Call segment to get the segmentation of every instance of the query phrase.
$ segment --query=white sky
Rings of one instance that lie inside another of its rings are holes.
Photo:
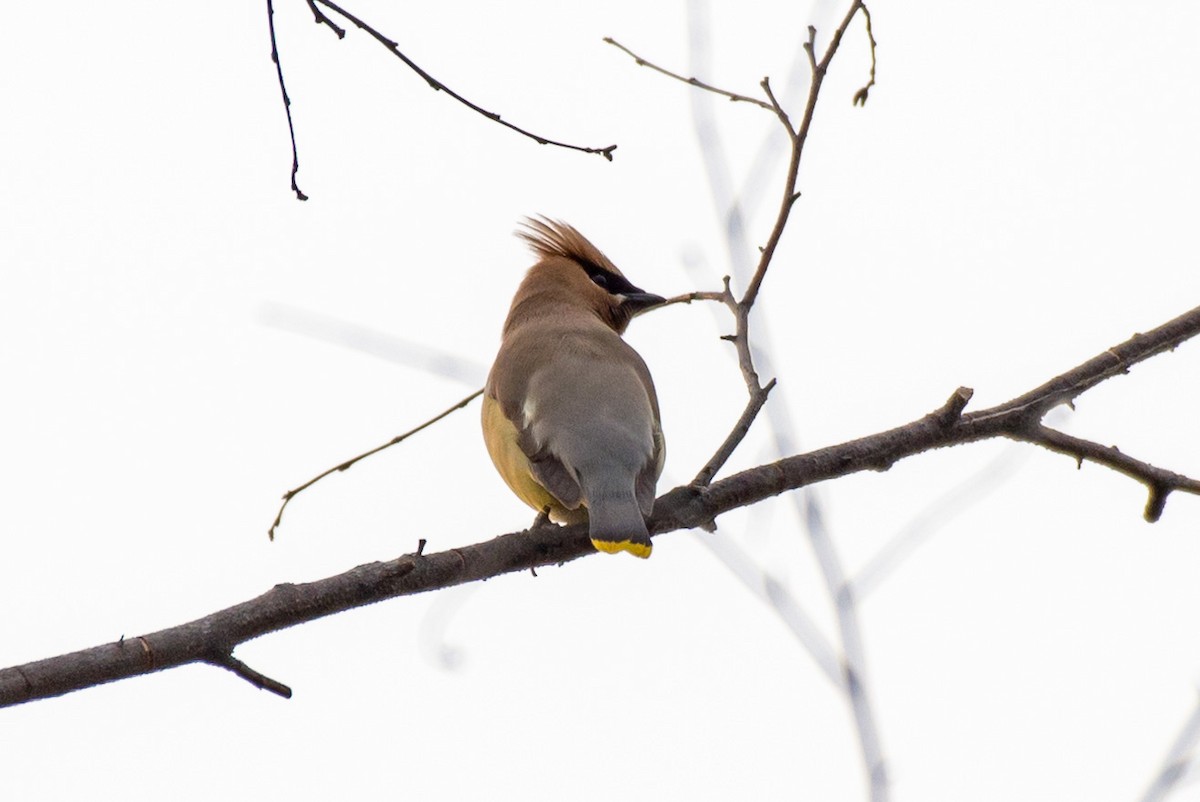
[[[666,294],[716,287],[730,264],[695,136],[689,89],[643,70],[599,40],[608,35],[666,66],[688,70],[687,7],[674,3],[352,4],[435,76],[505,118],[550,137],[596,146],[619,143],[615,162],[534,145],[436,94],[361,33],[339,42],[298,1],[276,0],[280,42],[297,128],[306,205],[288,192],[290,155],[261,3],[12,4],[0,29],[0,445],[0,665],[12,665],[174,625],[255,596],[277,582],[310,580],[413,550],[422,536],[435,551],[524,527],[531,517],[496,478],[480,441],[475,407],[295,500],[273,545],[265,537],[282,491],[448,407],[472,386],[281,328],[281,315],[316,314],[487,364],[512,292],[531,258],[511,234],[519,217],[538,211],[573,222],[644,288]],[[835,638],[828,597],[787,498],[721,519],[719,533],[679,532],[659,538],[651,561],[598,557],[461,591],[397,600],[269,636],[237,649],[238,657],[296,690],[286,702],[215,669],[192,666],[0,712],[0,794],[6,799],[78,799],[110,784],[130,799],[377,797],[423,799],[863,799],[866,791],[849,709],[787,629],[700,541],[717,538],[740,547]],[[908,421],[938,406],[960,383],[976,388],[974,408],[1006,400],[1122,340],[1195,306],[1200,123],[1195,3],[873,4],[880,80],[864,110],[849,104],[869,69],[862,25],[853,25],[828,79],[800,179],[803,197],[766,285],[758,322],[769,324],[781,394],[806,446],[828,445]],[[961,480],[1007,453],[1006,480],[935,532],[860,605],[872,699],[896,800],[1138,799],[1195,704],[1200,665],[1200,500],[1174,495],[1158,525],[1142,522],[1143,488],[1113,473],[1029,448],[984,444],[929,455],[818,488],[832,535],[851,574]],[[670,452],[663,490],[692,476],[741,410],[745,391],[709,308],[676,307],[638,320],[628,335],[656,375]],[[1200,346],[1192,342],[1083,397],[1061,425],[1172,469],[1200,476]],[[786,79],[809,21],[823,44],[845,6],[752,2],[713,11],[711,82],[751,94],[766,74],[799,116],[803,101]],[[712,101],[736,188],[775,121],[757,109]],[[752,247],[767,237],[782,165],[748,198]],[[736,454],[729,472],[772,458],[765,425]],[[1197,783],[1173,797],[1200,799]]]

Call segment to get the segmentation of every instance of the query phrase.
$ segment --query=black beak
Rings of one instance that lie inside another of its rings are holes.
[[[623,299],[622,304],[629,311],[631,315],[635,315],[650,308],[660,305],[666,302],[665,298],[661,296],[636,289],[631,292],[620,293]]]

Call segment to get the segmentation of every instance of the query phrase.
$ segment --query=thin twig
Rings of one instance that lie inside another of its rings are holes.
[[[436,91],[443,91],[461,104],[475,112],[540,144],[549,145],[580,152],[598,154],[611,162],[617,145],[598,148],[575,145],[550,139],[518,126],[503,119],[500,114],[486,110],[451,89],[430,74],[399,50],[398,44],[358,17],[330,0],[314,0],[350,22],[373,38],[427,82],[430,87]]]
[[[812,122],[821,88],[830,64],[836,53],[846,30],[858,11],[865,8],[861,0],[855,0],[833,35],[821,60],[816,62],[814,50],[815,30],[810,27],[810,36],[806,49],[810,56],[812,69],[808,100],[799,126],[794,130],[790,121],[775,99],[767,79],[763,80],[763,89],[772,103],[773,108],[791,138],[792,151],[779,212],[774,226],[760,256],[758,264],[741,302],[748,309],[755,301],[766,273],[787,223],[791,210],[799,196],[795,188],[799,166]]]
[[[283,513],[287,506],[294,497],[322,479],[334,473],[345,471],[360,461],[395,445],[436,423],[459,409],[463,408],[483,393],[482,387],[428,420],[383,444],[367,451],[324,471],[301,485],[284,493],[282,497],[283,501],[275,519],[268,531],[269,539],[274,540],[276,529],[280,526]]]
[[[648,311],[657,310],[669,306],[679,304],[690,304],[695,301],[712,301],[724,303],[724,293],[716,291],[695,291],[670,297],[663,303],[657,305]]]
[[[869,41],[871,62],[869,79],[868,83],[858,90],[852,98],[853,105],[864,106],[867,101],[869,90],[876,84],[876,73],[877,59],[876,54],[877,44],[873,34],[871,14],[867,6],[862,3],[861,8],[864,17],[867,36]]]
[[[268,25],[271,48],[271,57],[276,69],[278,81],[285,110],[291,144],[293,160],[291,170],[291,188],[299,201],[308,201],[308,196],[303,193],[297,184],[298,162],[298,152],[289,96],[286,89],[281,63],[278,51],[274,17],[273,0],[267,0]]]
[[[346,34],[346,30],[335,23],[317,7],[315,0],[306,0],[307,5],[314,16],[314,19],[317,24],[323,24],[329,27],[336,34],[339,39],[344,39]]]
[[[657,65],[639,56],[628,48],[610,37],[605,37],[602,41],[617,48],[633,58],[637,66],[643,66],[664,75],[699,89],[723,96],[732,101],[748,103],[771,111],[771,106],[759,99],[719,88],[693,77],[686,77]]]
[[[739,305],[747,316],[755,301],[788,221],[792,209],[799,195],[795,190],[808,124],[811,120],[821,82],[814,77],[819,73],[814,73],[805,116],[799,132],[794,131],[789,118],[782,108],[778,108],[777,116],[789,135],[791,142],[790,158],[784,182],[783,195],[774,225],[766,243],[762,248],[758,263]],[[762,85],[764,91],[771,100],[775,102],[768,78],[763,78]]]

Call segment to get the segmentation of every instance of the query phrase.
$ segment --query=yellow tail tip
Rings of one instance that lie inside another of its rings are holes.
[[[645,559],[651,556],[652,547],[651,543],[641,543],[630,540],[614,541],[607,541],[592,539],[593,546],[599,551],[611,554],[615,554],[624,551],[640,558]]]

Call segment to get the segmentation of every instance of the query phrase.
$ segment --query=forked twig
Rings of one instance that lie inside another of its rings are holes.
[[[400,50],[397,43],[363,20],[330,0],[305,0],[317,23],[327,26],[341,39],[345,38],[346,30],[337,24],[318,7],[319,3],[350,22],[376,40],[424,80],[436,91],[442,91],[476,113],[540,144],[586,153],[597,154],[611,162],[617,145],[602,147],[581,146],[551,139],[502,119],[500,114],[487,110],[458,93],[436,79]],[[272,60],[276,68],[277,77],[283,99],[290,137],[293,160],[291,172],[291,187],[299,201],[309,200],[297,185],[298,155],[290,98],[286,90],[283,72],[279,56],[275,26],[273,0],[267,0],[267,7]]]

